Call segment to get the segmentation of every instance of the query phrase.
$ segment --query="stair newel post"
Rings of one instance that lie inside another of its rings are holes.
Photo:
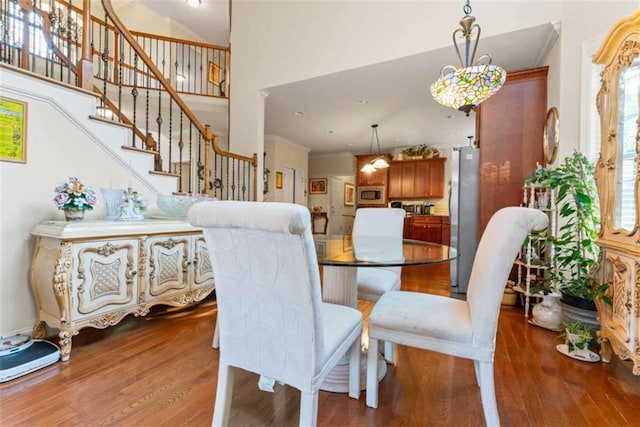
[[[257,155],[255,152],[253,155],[253,159],[252,163],[253,167],[253,196],[252,200],[257,202],[257,172],[258,162]]]
[[[82,54],[77,66],[78,74],[78,86],[87,90],[92,90],[92,80],[93,70],[92,51],[90,37],[91,13],[91,0],[83,0],[83,7],[82,22],[83,22],[81,38]]]
[[[30,28],[29,24],[31,11],[33,6],[30,0],[20,0],[20,5],[22,12],[22,28],[23,32],[22,37],[22,43],[20,61],[19,67],[23,69],[28,70],[29,66],[29,57],[30,35]]]

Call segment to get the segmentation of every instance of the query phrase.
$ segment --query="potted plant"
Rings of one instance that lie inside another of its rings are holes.
[[[556,203],[559,219],[559,231],[557,236],[551,236],[550,240],[554,247],[547,285],[562,292],[561,302],[582,309],[593,311],[593,315],[587,316],[596,320],[594,299],[600,297],[610,303],[610,299],[605,295],[606,285],[593,283],[589,276],[589,271],[598,259],[599,249],[596,243],[599,227],[599,209],[595,179],[594,167],[583,153],[576,151],[570,156],[566,157],[561,165],[554,169],[538,168],[529,179],[528,183],[539,184],[553,188],[557,191]],[[563,318],[568,321],[566,314],[568,310],[563,310]]]
[[[600,359],[595,353],[590,350],[590,346],[594,339],[594,326],[577,321],[566,324],[564,332],[561,336],[565,339],[565,344],[557,346],[558,351],[569,356],[580,360],[591,361],[596,361]]]

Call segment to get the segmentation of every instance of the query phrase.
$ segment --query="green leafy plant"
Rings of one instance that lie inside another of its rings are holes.
[[[589,271],[598,258],[599,248],[596,243],[600,222],[598,201],[594,167],[582,152],[575,151],[572,156],[566,157],[561,165],[554,169],[538,168],[526,182],[551,187],[557,190],[557,204],[560,220],[559,235],[549,237],[555,248],[548,280],[565,293],[592,300],[600,296],[610,304],[610,298],[604,294],[607,288],[606,284],[593,284],[589,278]]]

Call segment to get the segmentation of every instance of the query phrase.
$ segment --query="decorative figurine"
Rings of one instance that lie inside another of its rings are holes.
[[[124,203],[120,209],[120,215],[118,220],[122,221],[133,220],[144,220],[143,212],[147,211],[148,204],[146,200],[129,186],[124,194]]]

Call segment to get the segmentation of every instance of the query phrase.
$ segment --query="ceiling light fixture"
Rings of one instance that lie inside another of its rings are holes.
[[[378,169],[381,169],[389,167],[389,163],[384,159],[381,152],[377,129],[379,124],[371,124],[372,132],[369,153],[373,155],[373,144],[374,136],[377,144],[377,156],[369,162],[364,165],[359,171],[366,173],[374,172]]]
[[[506,81],[506,71],[500,67],[492,64],[492,57],[487,54],[481,56],[474,62],[475,55],[480,37],[481,29],[471,14],[472,8],[467,0],[463,10],[465,15],[460,21],[460,27],[453,32],[453,43],[460,62],[461,68],[448,65],[442,68],[440,78],[430,86],[430,90],[433,97],[440,104],[465,112],[466,116],[482,102],[494,95]],[[456,36],[464,40],[465,48],[465,58],[463,62]],[[471,37],[475,36],[475,42],[471,51]]]
[[[186,0],[187,4],[192,7],[197,7],[201,5],[202,0]]]
[[[184,83],[182,82],[186,81],[186,77],[182,74],[177,74],[176,78],[176,82],[179,83]]]

